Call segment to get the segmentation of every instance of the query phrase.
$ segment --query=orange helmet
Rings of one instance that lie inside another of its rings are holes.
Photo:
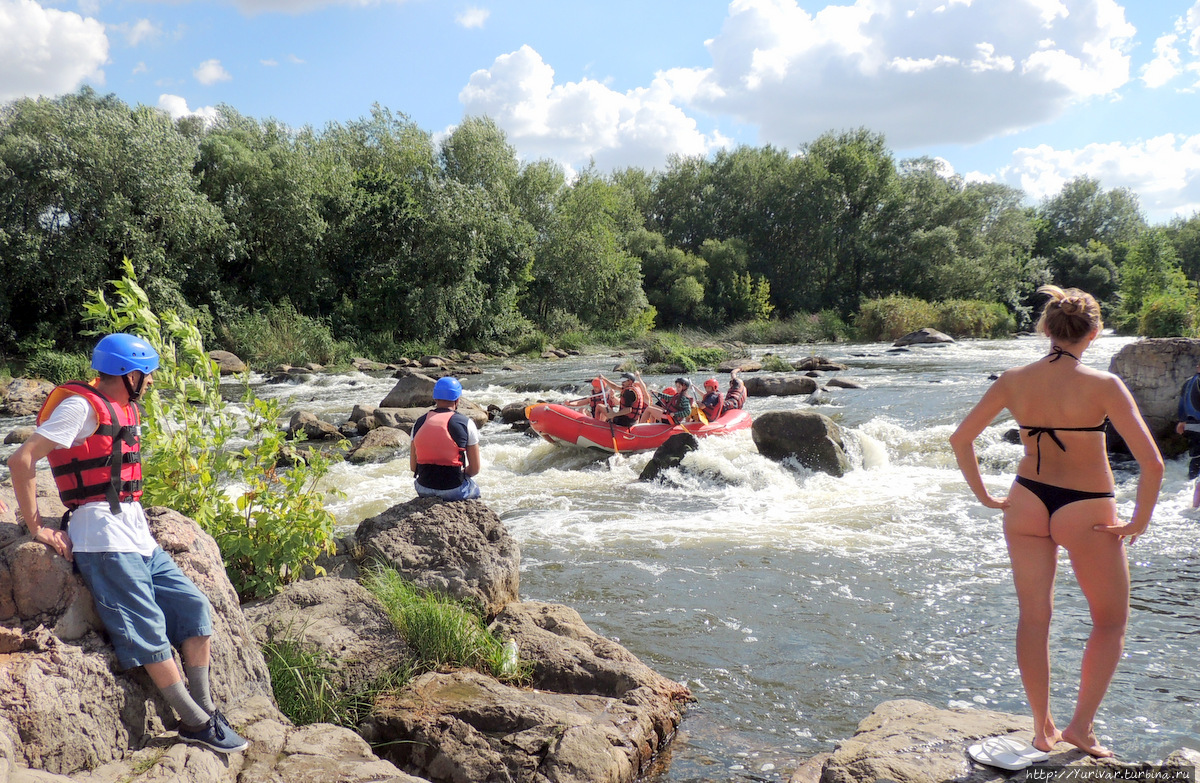
[[[711,390],[716,390],[719,388],[719,384],[716,378],[710,378],[704,381],[704,388]]]
[[[662,394],[665,396],[672,396],[676,394],[676,389],[672,386],[668,386],[664,388]]]
[[[592,388],[598,390],[603,387],[603,383],[600,378],[594,378],[591,382]]]

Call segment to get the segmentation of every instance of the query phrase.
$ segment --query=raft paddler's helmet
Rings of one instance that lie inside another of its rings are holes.
[[[668,386],[663,389],[662,394],[664,396],[673,396],[677,393],[673,386]]]
[[[719,388],[719,384],[716,378],[709,378],[704,381],[704,387],[709,390],[716,390]]]
[[[682,386],[685,391],[691,387],[691,382],[686,378],[682,377],[678,377],[675,381],[675,385]]]
[[[455,378],[450,376],[446,376],[439,379],[434,386],[432,396],[435,401],[445,401],[452,402],[458,400],[462,394],[462,387],[460,382]]]
[[[601,390],[603,387],[603,381],[599,378],[594,378],[591,382],[592,388],[597,391]]]
[[[622,373],[622,383],[632,383],[637,380],[636,376],[630,372]]]

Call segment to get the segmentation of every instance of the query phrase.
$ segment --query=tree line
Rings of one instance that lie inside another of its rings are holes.
[[[1159,335],[1196,333],[1200,268],[1200,215],[1150,227],[1128,189],[1104,190],[1094,178],[1077,178],[1035,207],[1020,190],[998,183],[967,181],[931,158],[895,160],[882,135],[863,129],[828,133],[793,150],[743,146],[706,157],[672,157],[662,171],[631,168],[604,174],[591,167],[571,177],[551,160],[521,162],[502,131],[487,117],[470,117],[441,139],[381,106],[356,121],[295,129],[221,106],[215,121],[181,118],[84,89],[59,98],[16,100],[0,110],[0,355],[24,356],[45,348],[80,348],[81,312],[89,293],[122,276],[122,260],[129,257],[154,306],[194,316],[215,344],[233,341],[259,318],[285,318],[323,330],[360,352],[386,359],[426,345],[494,349],[580,332],[637,335],[653,327],[720,330],[735,324],[807,317],[852,320],[866,302],[897,296],[932,302],[971,300],[1004,305],[1019,326],[1027,325],[1036,287],[1048,282],[1087,289],[1102,299],[1109,322],[1129,331]]]

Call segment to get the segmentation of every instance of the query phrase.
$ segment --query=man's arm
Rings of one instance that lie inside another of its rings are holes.
[[[8,458],[14,492],[21,515],[33,539],[48,546],[67,559],[71,559],[71,541],[65,532],[44,526],[37,504],[36,487],[36,464],[58,445],[42,435],[35,433]]]
[[[465,452],[467,459],[467,464],[464,468],[465,475],[473,477],[479,474],[482,466],[479,446],[478,443],[466,446]]]

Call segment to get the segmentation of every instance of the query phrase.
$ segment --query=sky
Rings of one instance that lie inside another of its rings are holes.
[[[1129,187],[1153,224],[1200,213],[1200,0],[845,0],[840,4],[814,0],[217,0],[0,0],[0,101],[70,93],[83,85],[179,116],[213,117],[222,103],[247,116],[318,128],[363,118],[378,103],[440,137],[467,116],[488,115],[503,129],[523,162],[551,157],[570,171],[635,166],[664,169],[670,155],[710,155],[722,148],[770,145],[796,152],[825,132],[864,128],[883,134],[897,161],[926,155],[944,160],[947,173],[1019,187],[1037,204],[1077,176],[1094,176],[1104,188]]]

